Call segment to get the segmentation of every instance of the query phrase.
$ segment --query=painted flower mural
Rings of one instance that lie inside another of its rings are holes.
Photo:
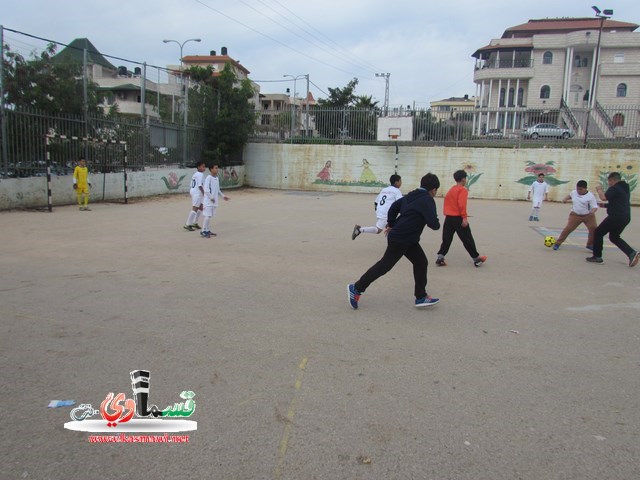
[[[467,174],[467,182],[465,186],[466,190],[470,190],[470,188],[480,177],[484,173],[476,173],[477,167],[473,164],[467,164],[462,168]]]
[[[631,191],[632,193],[637,186],[638,181],[637,166],[633,163],[626,164],[620,164],[602,167],[599,172],[598,180],[605,190],[608,188],[607,178],[610,172],[615,171],[619,172],[622,180],[624,180],[629,186],[630,193]]]
[[[525,170],[528,174],[528,175],[516,181],[519,183],[530,186],[537,178],[537,176],[542,172],[545,176],[545,181],[551,186],[555,186],[568,183],[569,181],[560,180],[553,175],[558,171],[554,168],[555,162],[553,161],[549,161],[543,164],[528,161]]]
[[[164,182],[168,190],[177,190],[180,186],[181,181],[185,178],[186,175],[184,175],[179,178],[175,172],[170,172],[167,179],[167,177],[161,177],[161,178]]]

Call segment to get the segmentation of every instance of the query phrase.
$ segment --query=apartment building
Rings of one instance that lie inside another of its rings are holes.
[[[474,81],[476,86],[474,133],[480,135],[489,130],[500,129],[506,134],[520,131],[525,126],[543,122],[554,123],[572,130],[578,136],[584,135],[587,128],[589,136],[610,137],[638,136],[640,128],[640,33],[635,31],[639,25],[603,17],[588,18],[562,18],[530,20],[526,23],[506,29],[501,37],[478,49],[472,55],[475,59]]]
[[[430,102],[431,113],[433,118],[437,121],[447,121],[455,119],[465,113],[471,113],[475,112],[476,98],[469,98],[469,94],[462,97],[452,97],[445,99]]]

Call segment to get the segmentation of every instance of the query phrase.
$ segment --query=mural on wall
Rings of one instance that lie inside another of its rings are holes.
[[[545,182],[549,184],[549,186],[555,186],[568,183],[569,181],[560,180],[553,175],[558,172],[554,169],[555,161],[549,161],[543,164],[530,161],[527,161],[525,171],[529,174],[516,182],[529,186],[537,179],[537,176],[541,173],[545,173]]]
[[[338,179],[333,178],[332,167],[332,160],[327,161],[322,169],[317,174],[314,183],[317,184],[347,186],[382,187],[387,186],[387,183],[379,181],[370,167],[375,165],[369,163],[366,159],[362,158],[362,164],[358,167],[362,169],[359,180],[355,180],[350,177]]]
[[[467,164],[462,168],[467,174],[467,181],[465,187],[469,191],[471,187],[483,174],[483,172],[477,173],[476,174],[477,168],[474,164]]]
[[[598,178],[600,183],[606,191],[608,186],[607,179],[609,173],[616,171],[620,173],[621,177],[629,186],[630,192],[633,192],[637,185],[638,178],[637,167],[634,163],[630,162],[626,164],[619,164],[611,166],[602,166],[600,169]]]
[[[235,167],[232,166],[222,167],[222,172],[220,182],[220,186],[223,187],[239,186],[240,181],[237,173]]]
[[[168,190],[176,190],[179,188],[182,181],[187,175],[182,175],[179,179],[175,172],[171,172],[168,174],[168,178],[163,176],[161,178],[164,182]]]

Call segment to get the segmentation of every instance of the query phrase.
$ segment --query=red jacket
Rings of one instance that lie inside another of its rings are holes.
[[[454,185],[447,193],[444,200],[443,212],[445,216],[457,216],[467,219],[467,207],[468,191],[463,185]]]

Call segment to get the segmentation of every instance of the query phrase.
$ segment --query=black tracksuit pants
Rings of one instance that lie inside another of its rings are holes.
[[[460,216],[446,216],[443,224],[442,243],[438,252],[438,256],[446,256],[453,240],[454,233],[456,233],[462,242],[464,247],[473,260],[479,256],[471,230],[470,226],[462,227],[462,222],[463,218]]]
[[[630,223],[630,219],[626,218],[619,218],[608,216],[599,224],[594,233],[593,252],[593,256],[598,257],[602,257],[603,245],[603,238],[608,232],[609,236],[609,240],[629,257],[634,250],[620,236],[626,226]]]

